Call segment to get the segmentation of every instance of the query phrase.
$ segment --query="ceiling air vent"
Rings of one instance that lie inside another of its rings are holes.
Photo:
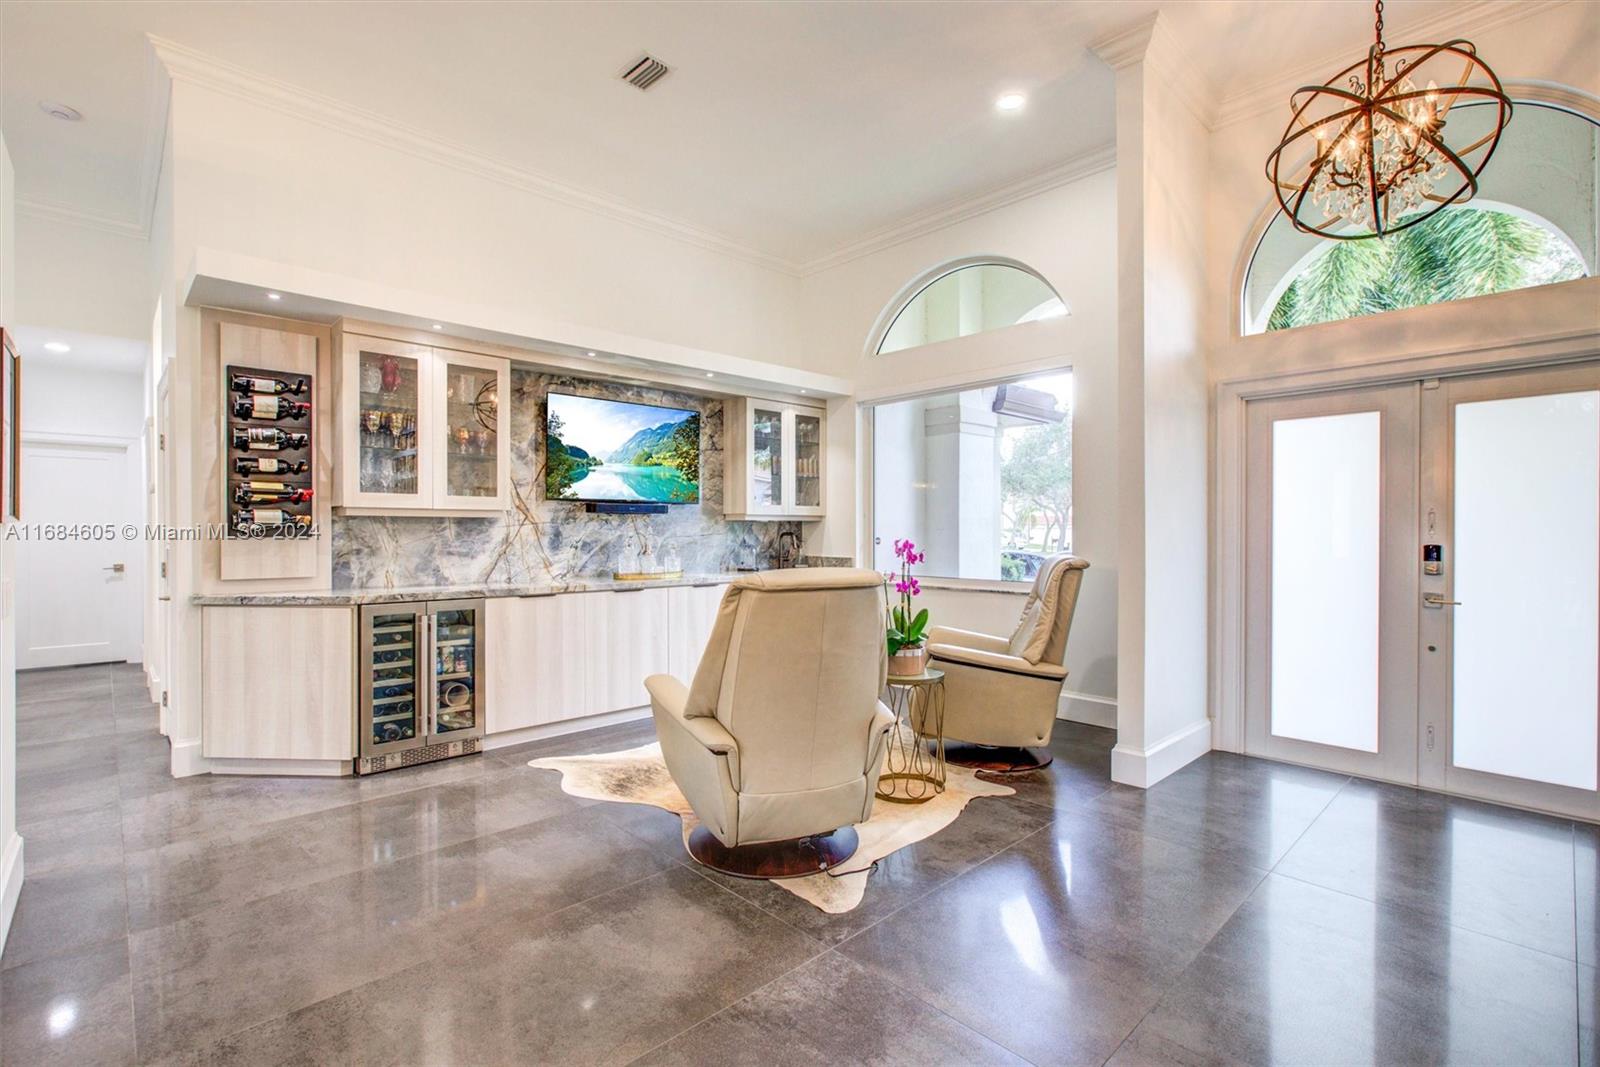
[[[671,70],[667,65],[648,55],[644,55],[621,75],[623,80],[642,90],[648,90]]]

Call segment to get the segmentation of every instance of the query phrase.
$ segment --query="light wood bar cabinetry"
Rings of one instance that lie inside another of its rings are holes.
[[[720,584],[625,591],[603,591],[489,600],[487,611],[488,674],[485,683],[488,733],[492,734],[641,707],[649,702],[642,681],[651,674],[671,673],[688,683],[697,665],[726,586]]]
[[[205,757],[298,760],[342,760],[354,757],[354,611],[349,607],[278,606],[210,606],[203,608],[202,686],[203,690],[202,752]]]

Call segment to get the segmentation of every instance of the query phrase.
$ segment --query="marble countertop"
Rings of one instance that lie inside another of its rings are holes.
[[[452,586],[340,589],[208,594],[193,595],[191,603],[202,606],[341,606],[434,600],[545,596],[566,593],[598,591],[628,591],[637,589],[728,584],[740,576],[741,571],[704,574],[686,574],[679,578],[642,581],[621,581],[597,576],[571,578],[560,582],[524,585],[508,584],[485,584]]]

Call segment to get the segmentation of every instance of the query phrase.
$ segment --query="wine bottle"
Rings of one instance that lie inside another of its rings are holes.
[[[307,528],[312,525],[312,516],[291,514],[279,508],[246,508],[234,513],[234,528],[241,530],[272,527],[288,527]]]
[[[314,491],[308,488],[291,487],[283,483],[254,481],[235,487],[234,500],[238,503],[264,504],[281,503],[303,503],[311,499]]]
[[[274,457],[241,457],[235,459],[233,465],[235,472],[244,476],[250,476],[256,474],[275,474],[284,475],[305,473],[310,467],[306,460],[291,461]]]
[[[233,413],[236,418],[268,420],[299,419],[305,416],[310,410],[309,404],[278,397],[257,395],[250,398],[236,399],[233,403]]]
[[[284,394],[297,395],[303,394],[310,386],[305,378],[298,378],[292,383],[278,377],[260,377],[236,374],[231,377],[231,390],[241,395],[263,394],[278,395]]]
[[[248,428],[234,428],[232,435],[232,446],[240,450],[268,450],[272,451],[302,449],[309,445],[309,435],[304,433],[289,433],[275,427],[261,428],[252,427]]]

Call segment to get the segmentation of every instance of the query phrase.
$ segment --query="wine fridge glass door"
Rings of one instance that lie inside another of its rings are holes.
[[[428,691],[425,686],[426,653],[422,633],[422,613],[412,605],[385,605],[363,608],[361,619],[361,749],[363,757],[420,746],[425,740],[425,703]]]
[[[484,711],[481,703],[483,606],[481,601],[437,603],[430,605],[434,621],[432,627],[433,731],[441,740],[483,735]]]

